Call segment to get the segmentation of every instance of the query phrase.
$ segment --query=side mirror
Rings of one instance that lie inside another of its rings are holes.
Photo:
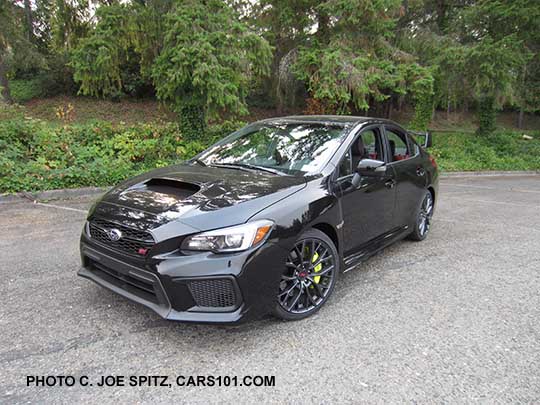
[[[427,131],[423,132],[408,131],[410,135],[411,133],[417,139],[419,144],[424,148],[428,148],[432,146],[432,136],[431,132]]]
[[[386,173],[386,169],[385,162],[379,160],[371,159],[361,159],[355,171],[360,175],[363,176],[378,177],[383,177]]]
[[[429,131],[427,132],[426,132],[424,144],[424,148],[428,148],[432,146],[432,135]]]
[[[351,187],[357,188],[360,184],[362,176],[371,177],[384,177],[386,173],[386,169],[385,162],[377,160],[371,159],[362,159],[355,170],[355,173],[351,181]]]

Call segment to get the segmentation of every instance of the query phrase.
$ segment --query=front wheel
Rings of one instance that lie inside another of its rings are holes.
[[[416,214],[416,218],[414,228],[410,235],[410,239],[417,241],[421,241],[426,238],[430,229],[432,218],[434,205],[433,202],[433,197],[430,191],[426,191],[424,197],[417,213]]]
[[[277,303],[274,313],[277,317],[287,320],[297,320],[305,318],[317,312],[329,298],[334,288],[340,269],[340,263],[337,250],[331,239],[324,233],[315,229],[311,229],[300,236],[292,250],[288,254],[279,286]]]

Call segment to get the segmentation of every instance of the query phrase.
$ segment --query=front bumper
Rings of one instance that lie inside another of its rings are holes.
[[[288,252],[277,244],[268,241],[256,250],[224,255],[202,253],[188,256],[175,254],[144,258],[135,258],[111,249],[89,238],[83,233],[80,244],[82,265],[77,275],[91,280],[103,287],[152,309],[162,317],[169,320],[203,323],[237,323],[260,317],[272,311],[276,302],[278,288],[286,256]]]

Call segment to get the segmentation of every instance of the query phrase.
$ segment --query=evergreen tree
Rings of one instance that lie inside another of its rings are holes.
[[[215,117],[222,113],[242,114],[247,112],[245,102],[250,80],[255,76],[268,73],[268,68],[271,56],[271,49],[267,42],[255,33],[251,32],[247,25],[241,21],[233,8],[221,0],[211,0],[204,2],[186,0],[178,1],[168,16],[166,33],[163,48],[153,67],[153,78],[159,98],[170,103],[179,114],[182,126],[187,137],[200,137],[208,116]]]

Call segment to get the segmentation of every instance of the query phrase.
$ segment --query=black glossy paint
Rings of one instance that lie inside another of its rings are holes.
[[[132,228],[149,231],[157,242],[146,255],[139,257],[122,253],[94,240],[84,230],[81,239],[81,253],[83,266],[78,274],[153,309],[165,318],[183,321],[233,323],[270,313],[276,303],[276,295],[286,256],[300,234],[309,228],[316,228],[326,233],[336,243],[345,271],[387,245],[406,236],[410,231],[425,190],[431,190],[437,202],[438,179],[437,170],[430,161],[428,153],[418,146],[418,154],[400,162],[386,163],[384,175],[376,177],[362,177],[355,188],[351,176],[338,179],[337,168],[342,157],[357,135],[368,126],[378,126],[384,136],[384,125],[406,132],[391,121],[370,118],[334,116],[296,116],[263,121],[275,123],[317,122],[343,125],[347,135],[339,148],[319,172],[305,176],[283,176],[256,171],[245,171],[219,167],[203,167],[193,161],[152,171],[126,181],[105,194],[90,211],[87,219],[102,218]],[[208,252],[187,255],[178,250],[185,236],[203,231],[231,226],[258,219],[271,219],[276,223],[267,241],[257,248],[239,253],[219,254]],[[190,280],[223,277],[233,280],[239,296],[238,306],[228,311],[202,309],[196,306],[188,287]],[[119,271],[127,280],[138,279],[156,284],[160,303],[153,303],[133,294],[121,286],[113,285],[92,271],[92,262]]]

